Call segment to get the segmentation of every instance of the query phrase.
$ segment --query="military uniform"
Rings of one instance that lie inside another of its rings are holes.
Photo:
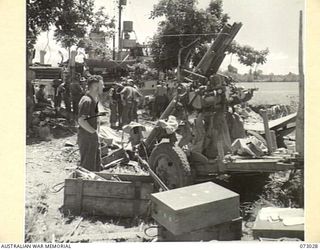
[[[90,171],[101,171],[101,157],[99,139],[97,133],[90,133],[86,130],[80,126],[78,133],[78,141],[80,153],[80,163],[81,167],[85,168]],[[81,99],[79,103],[79,117],[83,116],[88,118],[87,121],[96,131],[98,127],[98,117],[92,117],[98,115],[98,102],[94,100],[95,99],[88,94],[85,94]]]
[[[164,86],[160,84],[158,84],[157,87],[155,94],[154,111],[156,118],[159,118],[163,112],[166,108],[169,103],[168,93],[167,92],[167,88]]]
[[[122,125],[124,125],[128,124],[135,119],[137,119],[137,97],[138,99],[141,95],[138,90],[131,86],[126,86],[121,92],[123,103],[122,101],[123,106],[122,113]]]
[[[82,96],[83,96],[83,91],[81,87],[79,82],[77,81],[75,81],[71,83],[70,88],[72,100],[72,107],[74,116],[75,118],[78,114],[78,106]]]
[[[110,123],[111,127],[115,127],[118,120],[117,103],[118,103],[115,97],[116,88],[112,88],[109,90],[110,106],[109,104],[110,110]]]

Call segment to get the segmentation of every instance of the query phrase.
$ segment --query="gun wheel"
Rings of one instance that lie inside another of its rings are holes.
[[[191,169],[187,158],[185,154],[181,148],[170,143],[161,143],[155,147],[151,153],[149,160],[150,167],[153,169],[158,176],[166,185],[169,189],[173,189],[185,186],[192,185],[192,179]]]

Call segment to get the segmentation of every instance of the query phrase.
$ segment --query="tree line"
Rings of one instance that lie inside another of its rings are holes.
[[[191,43],[197,38],[200,38],[190,50],[184,50],[181,56],[183,62],[195,65],[199,62],[206,51],[209,43],[213,41],[230,19],[229,15],[223,11],[223,0],[212,0],[206,9],[198,9],[196,0],[159,0],[154,6],[150,14],[151,19],[161,19],[158,24],[158,29],[150,44],[153,60],[153,66],[157,69],[163,71],[170,69],[176,68],[178,64],[178,53],[179,49]],[[27,48],[28,52],[32,51],[40,33],[54,29],[54,39],[61,44],[61,46],[69,51],[69,57],[71,47],[84,48],[86,53],[93,50],[98,54],[111,53],[111,50],[106,42],[98,43],[89,38],[89,34],[94,33],[98,33],[107,38],[111,38],[115,32],[115,22],[114,18],[110,18],[103,7],[94,12],[94,0],[27,0]],[[268,48],[261,50],[257,50],[248,45],[243,45],[233,42],[226,52],[231,55],[236,55],[240,63],[253,69],[257,73],[258,66],[266,63],[269,52]],[[231,57],[230,66],[232,63],[232,56]]]

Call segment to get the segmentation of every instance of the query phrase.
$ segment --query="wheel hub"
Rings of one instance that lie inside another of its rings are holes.
[[[166,185],[169,189],[173,189],[179,187],[178,183],[179,183],[178,177],[177,174],[177,167],[176,167],[171,159],[165,155],[159,155],[157,161],[156,160],[156,165],[155,167],[156,173],[159,177]]]

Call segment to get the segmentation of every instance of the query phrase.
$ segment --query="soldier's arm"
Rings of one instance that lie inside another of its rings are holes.
[[[88,132],[92,134],[96,132],[96,131],[87,121],[86,119],[85,121],[86,117],[87,116],[81,116],[80,118],[79,116],[78,122],[80,126]]]

